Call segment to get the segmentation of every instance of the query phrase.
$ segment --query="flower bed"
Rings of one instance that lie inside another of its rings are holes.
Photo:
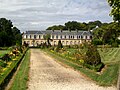
[[[13,53],[9,53],[9,56],[11,60],[8,61],[4,60],[5,59],[6,59],[5,57],[2,61],[1,59],[1,62],[4,62],[0,64],[4,65],[3,64],[3,63],[6,64],[6,66],[4,67],[1,66],[0,71],[0,90],[5,88],[3,87],[8,83],[11,78],[13,74],[16,70],[19,64],[22,60],[25,55],[27,50],[28,50],[28,48],[24,48],[23,52],[19,52],[19,50],[17,50],[15,51],[20,53],[16,53],[16,56],[15,54],[11,55]]]

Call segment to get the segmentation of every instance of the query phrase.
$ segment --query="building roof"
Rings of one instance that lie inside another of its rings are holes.
[[[58,30],[48,30],[44,31],[26,31],[25,35],[26,34],[45,34],[58,35],[87,35],[91,36],[91,33],[88,31],[74,31],[62,30],[64,31]]]

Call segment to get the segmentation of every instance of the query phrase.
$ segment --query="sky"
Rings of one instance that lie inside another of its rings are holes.
[[[64,23],[70,21],[87,22],[92,21],[99,20],[103,22],[110,22],[112,21],[112,17],[109,16],[110,11],[111,9],[107,2],[107,0],[0,0],[0,18],[6,18],[12,21],[14,26],[15,26],[21,30],[21,32],[23,32],[29,30],[44,30],[48,27],[54,25],[60,25],[58,24],[64,25]]]

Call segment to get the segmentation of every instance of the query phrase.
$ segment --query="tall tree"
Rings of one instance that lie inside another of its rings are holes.
[[[21,45],[22,43],[22,36],[20,31],[17,27],[13,27],[12,30],[14,38],[15,36],[14,40],[14,44]]]
[[[42,37],[46,40],[47,40],[47,45],[50,46],[51,46],[50,42],[51,38],[50,40],[51,35],[49,34],[47,34]]]
[[[120,0],[107,0],[109,4],[112,8],[110,15],[113,16],[113,20],[116,21],[118,21],[120,24]]]
[[[0,45],[1,47],[5,46],[9,46],[16,45],[17,42],[21,42],[22,38],[20,31],[21,30],[19,30],[15,27],[13,27],[13,25],[11,21],[6,19],[7,18],[0,18]]]

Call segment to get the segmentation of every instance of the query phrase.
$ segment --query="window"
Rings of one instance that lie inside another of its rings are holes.
[[[73,38],[74,40],[74,35]]]
[[[58,35],[56,35],[56,39],[58,39]]]
[[[34,35],[34,39],[36,39],[36,35]]]
[[[39,36],[39,40],[41,38],[40,34]]]
[[[64,37],[66,40],[66,35]]]
[[[54,35],[52,35],[52,39],[54,39]]]
[[[79,40],[81,38],[79,35]]]
[[[92,36],[90,36],[90,39],[92,39]]]
[[[62,34],[60,38],[62,39]]]
[[[26,35],[26,40],[28,37],[28,35]]]
[[[78,40],[78,35],[77,38]]]
[[[76,41],[74,41],[75,46],[76,45]]]
[[[54,41],[54,45],[56,45],[56,41]]]
[[[72,35],[71,38],[72,40]]]
[[[81,39],[83,39],[83,36],[81,36]]]
[[[69,38],[70,40],[70,36],[69,34]]]
[[[31,36],[30,34],[30,38],[31,40]]]
[[[87,35],[86,38],[84,39],[87,39]]]
[[[68,45],[68,41],[66,41],[66,45]]]

